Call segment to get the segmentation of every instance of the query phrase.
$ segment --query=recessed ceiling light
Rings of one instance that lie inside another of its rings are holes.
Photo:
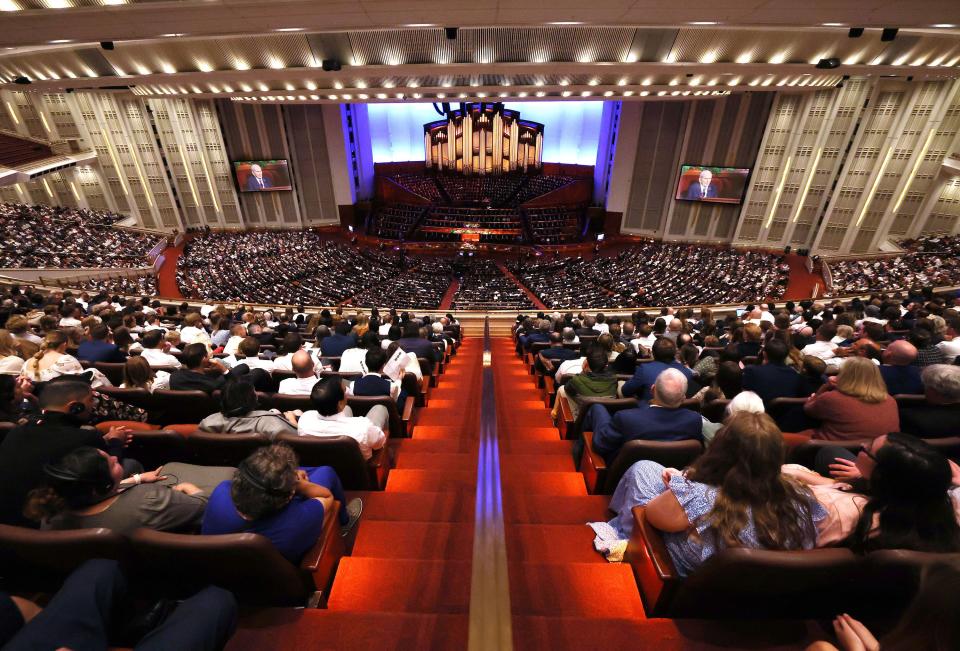
[[[581,21],[555,21],[549,22],[546,24],[557,26],[562,26],[581,25],[585,24]]]
[[[404,27],[413,28],[434,27],[437,25],[434,23],[411,23],[409,24],[405,24]]]
[[[634,91],[630,91],[628,90],[623,93],[624,96],[632,96],[634,93]],[[646,93],[646,91],[643,92]]]
[[[689,23],[690,25],[701,26],[707,26],[716,25],[719,23],[716,21],[693,21]]]
[[[69,43],[73,42],[72,39],[54,39],[56,40],[51,40],[47,42],[50,44],[62,44]]]
[[[948,29],[957,27],[957,24],[939,23],[938,24],[934,24],[930,27],[937,28],[943,28]]]
[[[302,31],[306,28],[298,27],[287,27],[283,28],[277,28],[272,31],[279,32],[295,32]]]
[[[181,37],[187,35],[183,33],[167,33],[165,34],[161,34],[160,37],[163,38]]]
[[[824,22],[826,23],[821,23],[821,26],[830,27],[844,27],[845,25],[844,23],[832,22]]]

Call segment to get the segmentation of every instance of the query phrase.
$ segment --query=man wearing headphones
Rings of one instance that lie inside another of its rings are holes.
[[[131,430],[124,427],[113,427],[104,435],[94,429],[80,427],[90,419],[94,399],[90,386],[82,381],[68,376],[46,383],[39,397],[40,415],[30,422],[10,430],[0,447],[0,523],[30,526],[22,512],[25,499],[28,493],[43,482],[43,466],[53,462],[79,446],[92,446],[122,458],[122,451],[132,438]],[[125,474],[143,471],[140,464],[130,459],[123,461]]]

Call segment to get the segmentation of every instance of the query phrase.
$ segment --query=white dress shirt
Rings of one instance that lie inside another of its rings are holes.
[[[141,353],[141,357],[145,359],[151,367],[166,367],[181,368],[181,362],[175,357],[166,353],[160,349],[150,349],[144,348]]]
[[[308,396],[311,394],[313,387],[320,378],[314,377],[304,378],[289,378],[282,380],[279,384],[278,393],[285,395],[304,395]]]
[[[800,352],[804,355],[809,355],[817,357],[823,360],[827,360],[836,356],[835,351],[836,346],[832,342],[816,341],[815,342],[804,347]]]
[[[330,416],[322,416],[315,410],[306,411],[298,420],[298,434],[302,436],[349,436],[358,442],[363,458],[368,461],[371,457],[373,450],[382,448],[385,443],[386,437],[384,432],[365,416],[355,417],[348,417],[340,413]]]

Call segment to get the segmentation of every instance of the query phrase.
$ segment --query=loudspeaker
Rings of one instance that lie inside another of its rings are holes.
[[[32,83],[31,79],[25,76],[17,76],[13,81],[13,83],[23,85],[31,84]]]
[[[111,51],[115,49],[114,42],[112,41],[103,41],[101,42],[100,43],[100,47],[104,50],[106,50]]]
[[[898,32],[898,28],[884,28],[882,31],[880,40],[886,42],[893,41],[896,37]]]
[[[458,27],[446,27],[445,32],[446,38],[450,40],[456,40],[458,32]]]
[[[840,66],[841,62],[838,58],[834,57],[829,58],[823,58],[819,60],[816,64],[816,69],[834,69]]]
[[[322,61],[322,69],[325,71],[341,71],[341,62],[336,59],[326,59]]]
[[[864,32],[864,28],[860,27],[853,27],[849,29],[848,36],[850,38],[858,38],[862,36]]]

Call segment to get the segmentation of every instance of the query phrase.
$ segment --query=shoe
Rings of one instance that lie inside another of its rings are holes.
[[[356,525],[361,516],[363,508],[363,503],[361,498],[355,498],[346,505],[346,510],[349,517],[348,523],[342,527],[340,534],[343,537],[347,537]]]

